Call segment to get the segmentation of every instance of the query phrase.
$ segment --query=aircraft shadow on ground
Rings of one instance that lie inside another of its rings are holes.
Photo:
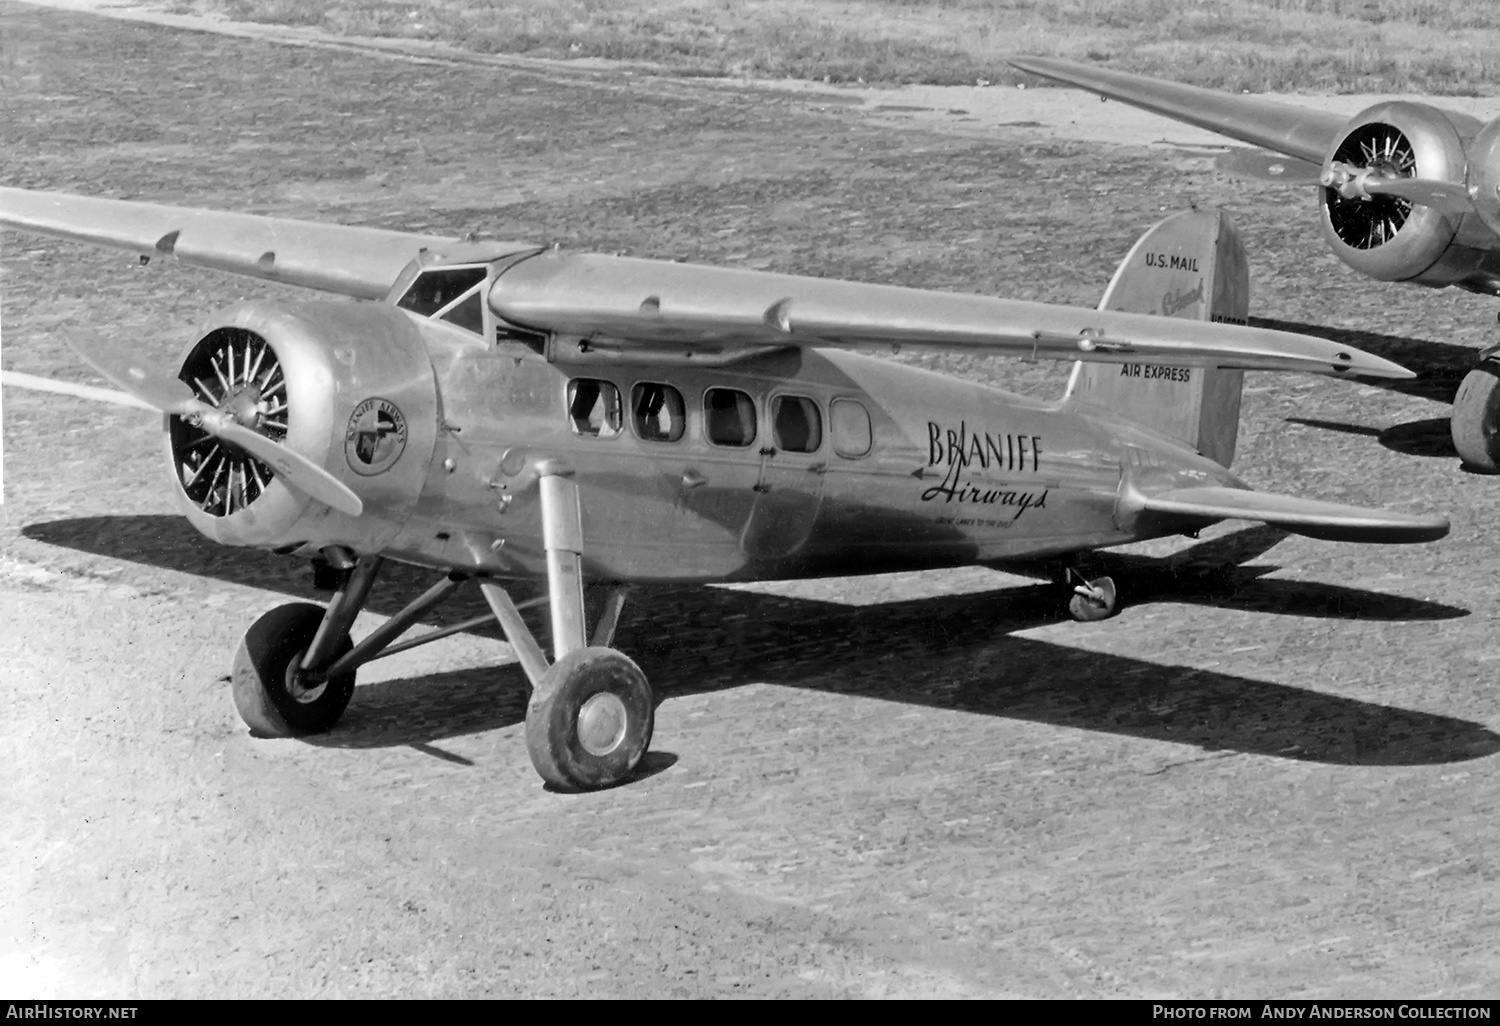
[[[1252,317],[1250,325],[1311,335],[1354,347],[1395,362],[1416,373],[1417,378],[1408,380],[1360,379],[1364,383],[1405,394],[1451,404],[1462,380],[1477,363],[1478,351],[1465,346],[1400,336],[1385,335],[1370,331]]]
[[[1308,334],[1360,348],[1403,365],[1418,375],[1415,379],[1402,381],[1363,379],[1366,384],[1451,405],[1464,378],[1477,362],[1477,352],[1469,347],[1406,337],[1377,334],[1372,332],[1266,319],[1250,318],[1253,325]],[[1329,431],[1372,437],[1387,449],[1408,455],[1457,459],[1448,418],[1432,418],[1383,428],[1310,418],[1288,417],[1287,422]]]
[[[1433,418],[1397,425],[1384,429],[1325,420],[1288,416],[1287,422],[1335,432],[1373,437],[1384,447],[1408,455],[1457,459],[1459,455],[1453,443],[1449,420],[1445,418]]]
[[[1025,585],[981,592],[861,606],[709,587],[643,587],[634,592],[615,643],[639,662],[663,699],[762,682],[1187,744],[1206,751],[1232,751],[1349,765],[1416,765],[1466,760],[1500,752],[1500,736],[1476,723],[1207,670],[1077,649],[1013,636],[1015,632],[1064,620],[1066,592],[1052,585]],[[1274,565],[1246,565],[1285,536],[1280,530],[1258,526],[1227,535],[1166,559],[1095,553],[1094,565],[1124,582],[1126,600],[1179,602],[1298,616],[1401,621],[1445,619],[1468,615],[1460,608],[1330,584],[1267,579]],[[340,726],[310,742],[333,747],[415,746],[424,751],[443,738],[517,726],[524,721],[527,693],[521,672],[513,664],[440,673],[362,686]],[[302,564],[260,552],[215,547],[174,516],[80,518],[30,525],[22,532],[32,540],[317,600]],[[431,583],[432,574],[394,566],[371,601],[370,611],[389,615]],[[475,589],[465,589],[434,621],[454,623],[484,609]]]

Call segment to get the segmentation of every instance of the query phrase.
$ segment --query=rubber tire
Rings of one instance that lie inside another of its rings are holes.
[[[569,653],[552,666],[530,696],[525,725],[528,753],[537,772],[552,788],[569,793],[604,789],[627,780],[649,748],[654,725],[654,696],[644,674],[633,661],[613,648],[590,647]],[[582,705],[593,695],[608,691],[620,699],[626,712],[623,735],[610,752],[602,755],[591,754],[580,741],[577,722]]]
[[[1104,601],[1100,602],[1076,593],[1070,598],[1068,609],[1072,618],[1080,622],[1090,622],[1103,620],[1113,616],[1117,612],[1118,596],[1113,579],[1105,575],[1088,582],[1091,586],[1101,589],[1106,593]]]
[[[1453,444],[1466,466],[1489,473],[1500,472],[1500,365],[1486,360],[1467,374],[1454,398],[1450,424]]]
[[[325,613],[323,606],[300,602],[281,605],[261,616],[246,632],[236,653],[231,677],[233,698],[241,718],[254,734],[269,737],[287,737],[320,733],[331,729],[342,716],[356,688],[354,671],[329,680],[321,692],[312,701],[300,701],[289,691],[289,683],[300,670],[296,667],[312,641]],[[350,650],[353,644],[346,635],[333,654],[335,659]]]

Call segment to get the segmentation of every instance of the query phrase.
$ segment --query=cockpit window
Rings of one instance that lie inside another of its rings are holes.
[[[574,432],[580,435],[603,438],[611,438],[619,435],[623,423],[620,394],[613,382],[597,379],[579,378],[568,382],[568,409]]]
[[[481,291],[477,289],[472,291],[464,298],[442,314],[441,319],[477,334],[483,335],[483,301]]]
[[[422,271],[395,305],[425,317],[433,315],[485,280],[487,275],[487,268],[483,266],[439,267]]]

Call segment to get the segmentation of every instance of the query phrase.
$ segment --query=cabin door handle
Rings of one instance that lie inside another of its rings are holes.
[[[682,476],[682,486],[686,489],[693,489],[702,486],[708,482],[707,477],[694,469],[687,469]]]

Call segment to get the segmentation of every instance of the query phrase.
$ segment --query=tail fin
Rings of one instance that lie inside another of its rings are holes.
[[[1239,234],[1222,211],[1206,208],[1171,215],[1142,236],[1119,265],[1098,309],[1247,324],[1249,293],[1248,260]],[[1134,363],[1117,365],[1079,362],[1075,364],[1064,399],[1109,410],[1186,443],[1200,453],[1227,468],[1233,459],[1238,431],[1243,371],[1214,368],[1186,368]]]

